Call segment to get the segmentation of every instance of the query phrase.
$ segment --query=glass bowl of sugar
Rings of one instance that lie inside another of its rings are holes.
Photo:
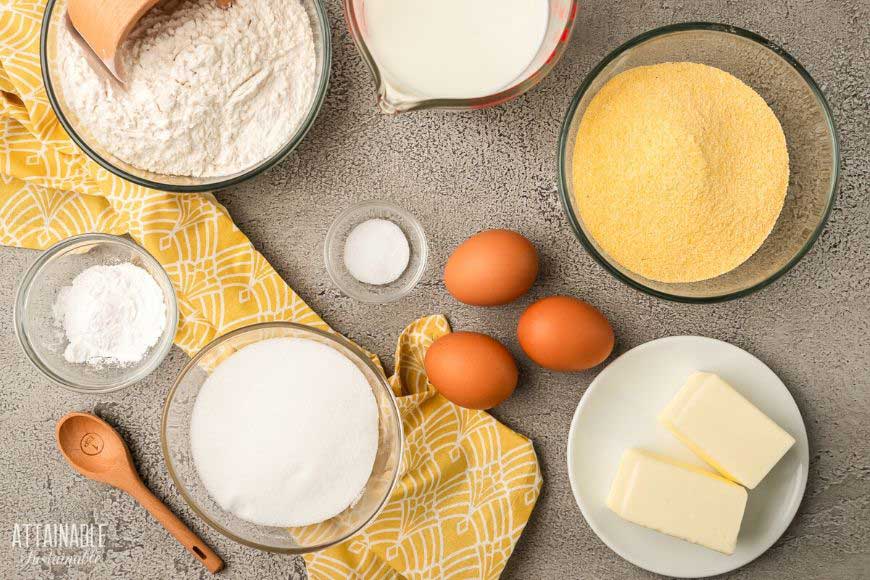
[[[408,212],[388,202],[373,200],[359,203],[347,209],[338,215],[329,228],[324,245],[324,259],[327,271],[330,277],[343,293],[362,302],[372,304],[383,304],[399,300],[413,290],[424,274],[428,256],[428,248],[424,230],[418,220]]]
[[[176,296],[168,274],[151,254],[130,239],[106,234],[85,234],[63,240],[42,253],[26,272],[19,286],[14,313],[14,325],[19,342],[28,357],[39,370],[57,384],[79,393],[105,393],[121,389],[142,380],[161,364],[172,346],[178,319]]]
[[[304,555],[343,542],[374,520],[384,507],[398,479],[402,458],[403,434],[401,418],[389,383],[367,353],[338,334],[288,321],[255,324],[223,335],[202,349],[182,371],[166,398],[161,425],[161,445],[169,474],[191,508],[213,528],[238,543],[269,552]]]

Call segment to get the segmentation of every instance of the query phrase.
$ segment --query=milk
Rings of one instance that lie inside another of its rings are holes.
[[[384,77],[399,91],[428,98],[474,98],[494,94],[511,86],[534,59],[543,41],[548,21],[549,0],[364,0],[365,40]]]

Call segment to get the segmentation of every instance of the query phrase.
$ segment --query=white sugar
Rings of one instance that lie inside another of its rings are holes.
[[[345,266],[352,276],[361,282],[376,285],[384,285],[396,281],[408,267],[410,256],[410,248],[407,238],[401,229],[393,222],[383,219],[370,219],[356,226],[350,233],[345,244],[344,258]]]
[[[322,522],[342,512],[359,497],[371,473],[378,447],[378,409],[370,384],[355,364],[331,347],[306,339],[277,338],[259,342],[239,350],[220,364],[205,381],[195,401],[191,419],[191,448],[196,468],[208,492],[221,507],[247,521],[266,526],[301,526]]]

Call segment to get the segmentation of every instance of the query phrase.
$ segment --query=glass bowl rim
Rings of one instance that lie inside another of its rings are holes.
[[[542,66],[521,82],[497,93],[481,97],[464,99],[458,98],[422,98],[409,106],[392,112],[401,113],[431,109],[462,110],[473,110],[497,106],[521,96],[536,86],[548,75],[561,59],[569,44],[573,34],[580,0],[569,0],[571,4],[571,12],[560,35],[560,39],[550,56]],[[345,19],[353,42],[372,76],[379,105],[382,101],[384,82],[378,66],[365,41],[352,0],[343,0]]]
[[[130,386],[144,379],[160,366],[172,347],[177,331],[179,315],[177,297],[173,284],[165,269],[150,252],[132,240],[116,235],[100,233],[86,233],[66,238],[46,249],[30,264],[18,285],[13,312],[13,322],[18,343],[32,363],[44,375],[62,387],[75,392],[85,394],[103,394],[113,392]],[[168,287],[170,299],[166,306],[170,311],[170,326],[159,342],[159,349],[152,358],[150,363],[122,382],[102,388],[87,388],[66,379],[47,367],[31,345],[24,328],[24,303],[38,274],[42,271],[46,264],[62,252],[74,246],[92,242],[101,242],[121,245],[131,250],[152,266],[159,273],[165,283],[161,288]]]
[[[161,415],[160,436],[160,443],[165,465],[174,484],[189,507],[210,526],[226,537],[240,544],[266,552],[299,555],[320,551],[340,543],[359,533],[379,516],[392,494],[399,479],[404,452],[404,433],[401,416],[395,395],[383,372],[360,347],[342,335],[307,325],[288,321],[272,321],[252,324],[233,330],[214,339],[197,352],[181,370],[167,394]],[[398,434],[398,452],[395,472],[384,496],[372,514],[360,525],[340,538],[308,548],[281,548],[263,545],[240,537],[211,519],[191,496],[175,470],[168,447],[168,416],[171,403],[181,382],[205,354],[233,338],[250,332],[271,328],[286,328],[314,334],[329,341],[337,343],[350,351],[372,371],[381,387],[388,394],[390,414]]]
[[[193,193],[215,191],[239,184],[263,173],[278,164],[299,146],[313,125],[324,103],[331,75],[332,50],[331,29],[326,10],[321,0],[311,0],[314,4],[323,45],[323,61],[319,71],[319,78],[311,108],[300,124],[292,138],[276,152],[256,165],[230,177],[203,184],[172,184],[155,181],[132,174],[121,168],[116,166],[93,149],[75,130],[63,111],[52,84],[47,58],[48,29],[57,0],[48,0],[45,8],[40,31],[39,46],[41,73],[46,94],[53,112],[69,137],[89,158],[114,175],[137,185],[156,190],[181,193]]]
[[[413,291],[419,283],[425,273],[428,262],[429,249],[425,231],[418,219],[408,211],[390,202],[382,200],[367,200],[355,204],[343,210],[334,218],[327,231],[323,247],[324,260],[327,272],[334,285],[344,294],[363,303],[370,304],[388,304],[398,301]],[[355,213],[370,208],[383,208],[393,212],[405,219],[413,228],[419,241],[420,249],[420,260],[416,271],[409,280],[405,288],[381,298],[370,298],[361,295],[340,282],[336,269],[344,267],[334,263],[330,255],[330,249],[335,244],[339,224]]]
[[[585,249],[603,268],[617,279],[634,289],[658,298],[676,302],[700,304],[711,304],[742,298],[766,287],[784,275],[804,257],[824,230],[833,207],[839,183],[841,162],[839,137],[832,110],[823,93],[814,80],[796,59],[779,46],[759,35],[742,28],[713,22],[684,22],[656,28],[638,35],[613,50],[587,74],[571,101],[562,124],[558,146],[558,189],[563,208],[574,233]],[[828,187],[826,208],[812,233],[797,253],[784,265],[775,272],[752,286],[724,294],[704,297],[684,296],[661,291],[638,282],[622,273],[600,254],[583,231],[573,209],[572,195],[568,183],[564,158],[570,136],[570,128],[580,102],[603,69],[628,50],[654,38],[676,32],[699,31],[732,34],[754,42],[773,52],[798,72],[813,94],[823,113],[832,147],[833,173]]]

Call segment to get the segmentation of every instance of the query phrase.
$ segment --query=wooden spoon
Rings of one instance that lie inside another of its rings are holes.
[[[56,439],[60,451],[73,468],[85,477],[109,484],[129,494],[151,513],[166,529],[212,573],[220,571],[224,565],[223,561],[162,502],[143,484],[134,466],[130,452],[123,439],[113,427],[98,417],[89,413],[73,412],[61,418],[56,425]]]
[[[124,83],[124,75],[118,53],[119,48],[141,17],[157,4],[160,0],[69,0],[67,4],[67,18],[73,29],[93,51],[99,59],[117,80]],[[228,7],[233,0],[217,0],[217,4],[222,8]]]

